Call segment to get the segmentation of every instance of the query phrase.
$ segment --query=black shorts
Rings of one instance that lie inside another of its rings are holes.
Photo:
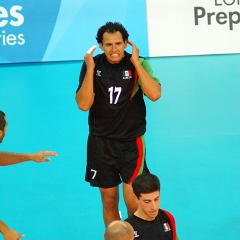
[[[135,177],[145,172],[149,172],[146,163],[145,155],[146,151],[145,145],[144,136],[141,136],[133,140],[127,141],[118,141],[110,139],[99,137],[93,135],[89,135],[88,139],[87,150],[87,163],[85,179],[92,186],[104,188],[108,188],[113,187],[118,185],[122,182],[129,184],[132,182]]]

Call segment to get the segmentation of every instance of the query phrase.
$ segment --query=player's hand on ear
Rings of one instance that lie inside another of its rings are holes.
[[[96,49],[96,45],[94,45],[94,46],[90,48],[87,52],[84,57],[84,60],[86,64],[87,68],[94,68],[95,66],[95,64],[93,58],[93,54]]]
[[[131,59],[130,59],[133,64],[138,61],[139,61],[139,49],[137,47],[132,41],[128,40],[127,39],[127,43],[132,46],[132,54]]]

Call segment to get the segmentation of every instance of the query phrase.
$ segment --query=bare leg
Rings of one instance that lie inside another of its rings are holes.
[[[107,227],[109,223],[110,223],[115,220],[120,220],[120,218],[118,209],[119,195],[118,186],[111,188],[100,188],[101,198],[102,198],[103,210],[103,215],[105,226]]]
[[[130,184],[123,183],[123,194],[125,203],[127,208],[128,214],[128,216],[132,215],[135,211],[136,212],[138,206],[137,205],[137,204],[134,199],[134,195],[132,187]]]

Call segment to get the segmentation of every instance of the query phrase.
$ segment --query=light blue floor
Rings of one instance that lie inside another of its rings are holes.
[[[181,240],[226,240],[237,240],[240,233],[239,227],[240,223],[239,192],[240,179],[239,175],[240,159],[240,70],[239,66],[240,55],[220,55],[214,56],[155,58],[149,60],[156,76],[161,79],[163,91],[161,99],[155,103],[146,100],[148,109],[146,141],[147,145],[147,159],[150,170],[159,176],[162,185],[161,192],[161,207],[173,213],[176,219],[178,232]],[[13,228],[24,234],[26,240],[57,240],[74,239],[85,240],[102,239],[104,229],[100,198],[98,189],[89,187],[84,180],[86,152],[86,143],[88,131],[87,118],[88,113],[80,112],[75,102],[75,94],[81,62],[31,64],[0,66],[0,109],[6,113],[8,122],[8,132],[0,147],[0,151],[20,152],[24,153],[45,150],[55,150],[60,155],[56,158],[52,158],[50,163],[37,164],[32,162],[0,168],[0,218]],[[120,208],[124,219],[127,215],[121,199]]]

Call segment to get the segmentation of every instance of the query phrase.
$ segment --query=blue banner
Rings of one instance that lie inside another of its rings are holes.
[[[26,0],[8,0],[0,4],[0,64],[28,62],[61,61],[82,60],[87,50],[93,45],[97,44],[95,37],[99,27],[103,25],[108,21],[115,21],[120,22],[125,26],[129,33],[129,38],[139,47],[141,56],[148,56],[148,43],[146,13],[146,2],[137,0],[124,0],[117,2],[110,0],[105,0],[104,3],[96,0],[36,0],[32,1]],[[102,51],[97,47],[96,54]]]

